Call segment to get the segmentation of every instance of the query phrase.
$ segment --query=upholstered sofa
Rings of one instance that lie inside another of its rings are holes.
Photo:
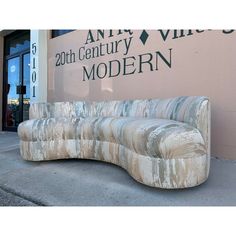
[[[210,105],[207,97],[179,97],[168,99],[159,99],[137,100],[90,102],[86,101],[45,103],[35,103],[30,105],[30,120],[22,122],[17,129],[20,140],[20,151],[23,158],[30,161],[38,161],[73,158],[79,158],[98,160],[112,163],[123,167],[137,181],[150,186],[170,189],[175,188],[186,188],[201,184],[208,178],[210,165]]]

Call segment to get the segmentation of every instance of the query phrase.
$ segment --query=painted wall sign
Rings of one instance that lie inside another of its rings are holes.
[[[99,100],[113,100],[159,98],[164,98],[187,95],[204,95],[210,98],[212,106],[212,155],[222,158],[235,159],[236,147],[236,95],[235,91],[236,85],[236,62],[235,58],[236,52],[236,31],[232,30],[78,30],[49,40],[48,63],[48,101]]]
[[[120,76],[123,78],[128,75],[140,73],[144,73],[146,71],[159,71],[159,63],[164,63],[168,69],[172,67],[172,48],[168,48],[167,50],[160,50],[152,52],[148,51],[136,56],[130,55],[129,51],[132,46],[134,37],[132,30],[98,30],[94,32],[89,29],[84,44],[75,51],[71,49],[57,53],[55,54],[56,62],[55,66],[62,66],[80,61],[82,62],[88,60],[107,56],[118,53],[122,54],[122,58],[107,61],[105,60],[99,63],[95,63],[89,68],[85,65],[82,66],[82,81],[109,78],[114,78]],[[159,38],[164,42],[170,40],[174,40],[183,38],[206,32],[205,30],[157,30],[156,37],[159,33]],[[148,31],[144,30],[140,34],[139,39],[144,47],[149,37]],[[235,30],[222,30],[222,33],[229,34]],[[110,42],[102,43],[105,38],[112,38]],[[117,39],[115,38],[120,35],[124,35],[125,37]]]

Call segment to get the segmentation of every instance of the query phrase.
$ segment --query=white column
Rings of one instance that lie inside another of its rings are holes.
[[[31,30],[31,35],[30,33],[31,40],[30,57],[31,55],[30,64],[30,72],[31,76],[30,85],[30,101],[31,103],[40,102],[47,102],[47,60],[48,62],[47,53],[47,47],[48,37],[47,30]]]

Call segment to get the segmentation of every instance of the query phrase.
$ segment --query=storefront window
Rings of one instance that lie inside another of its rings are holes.
[[[25,50],[29,50],[30,46],[30,40],[29,31],[18,31],[15,33],[13,33],[10,40],[6,40],[5,45],[5,56],[9,56],[15,54],[16,54]]]
[[[4,118],[3,127],[4,130],[12,131],[16,131],[19,124],[23,121],[29,119],[30,93],[30,30],[22,30],[20,31],[16,31],[9,35],[4,38],[5,46],[4,64],[5,66],[4,71],[3,86],[4,90],[3,99],[3,114],[5,114]]]

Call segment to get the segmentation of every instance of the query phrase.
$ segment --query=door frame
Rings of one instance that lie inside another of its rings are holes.
[[[23,59],[24,55],[29,53],[30,55],[30,48],[21,51],[13,54],[12,55],[8,55],[6,56],[7,45],[7,41],[18,37],[27,32],[30,32],[27,30],[18,30],[4,37],[4,51],[3,70],[3,101],[2,108],[3,106],[2,125],[2,130],[5,131],[11,131],[15,132],[17,131],[17,127],[8,127],[5,125],[6,119],[7,101],[7,97],[8,75],[6,65],[7,67],[7,61],[14,58],[19,57],[19,84],[23,84],[24,80],[23,75]],[[19,94],[19,112],[20,120],[22,123],[23,119],[23,94]]]

